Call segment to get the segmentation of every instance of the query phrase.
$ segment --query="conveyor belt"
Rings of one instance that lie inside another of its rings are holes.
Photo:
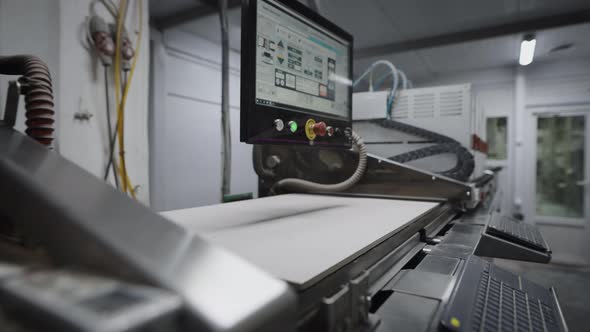
[[[324,276],[353,260],[360,255],[397,232],[422,215],[436,207],[439,203],[363,198],[337,197],[318,195],[293,195],[277,196],[261,199],[214,206],[165,212],[161,214],[174,221],[257,265],[268,272],[301,288],[307,288]]]

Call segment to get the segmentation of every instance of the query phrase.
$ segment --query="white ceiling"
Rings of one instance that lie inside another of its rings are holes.
[[[585,0],[386,0],[320,0],[322,14],[351,33],[355,38],[355,48],[361,48],[473,29],[488,26],[495,26],[520,20],[541,17],[590,8],[590,1]],[[359,73],[377,58],[389,59],[397,66],[401,68],[415,81],[425,81],[440,75],[457,72],[515,65],[517,61],[519,46],[522,35],[519,34],[433,48],[387,55],[375,58],[362,59],[355,61],[355,72]],[[573,58],[590,57],[590,23],[541,31],[535,31],[537,39],[537,48],[535,61],[553,61]],[[181,30],[192,33],[213,41],[220,41],[218,16],[214,15],[178,26]],[[193,6],[198,2],[194,0],[177,0],[157,1],[150,1],[152,14],[157,16]],[[240,9],[230,10],[230,36],[232,48],[240,50]],[[574,47],[569,50],[549,55],[550,49],[565,43],[574,43]]]
[[[355,72],[362,71],[377,59],[385,58],[391,61],[398,67],[404,70],[410,78],[416,82],[424,82],[438,76],[465,71],[478,70],[517,65],[520,43],[523,35],[511,35],[501,37],[408,52],[381,57],[363,59],[355,62]],[[590,41],[587,36],[590,36],[590,24],[577,25],[542,31],[536,33],[537,43],[535,58],[536,62],[565,60],[576,58],[590,58]],[[574,43],[574,48],[561,52],[549,53],[552,48],[567,43]]]
[[[193,8],[201,3],[197,0],[149,0],[149,8],[151,17],[162,17],[174,14],[182,11],[188,9]]]
[[[469,30],[485,26],[498,25],[524,19],[534,18],[574,11],[585,8],[590,9],[590,1],[586,0],[446,0],[366,0],[362,1],[354,0],[321,0],[323,14],[355,35],[356,46],[360,48],[404,40],[408,40],[461,31]]]

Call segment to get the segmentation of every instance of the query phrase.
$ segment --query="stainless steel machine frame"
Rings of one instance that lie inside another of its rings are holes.
[[[353,283],[361,276],[364,281],[350,288],[350,294],[357,293],[370,297],[391,275],[424,246],[420,236],[434,235],[457,214],[457,210],[443,198],[417,191],[412,195],[442,202],[438,207],[348,265],[298,295],[298,305],[294,306],[295,296],[286,284],[270,276],[222,249],[216,248],[194,235],[187,234],[179,227],[125,196],[54,152],[50,151],[9,127],[0,127],[0,176],[3,184],[0,188],[0,212],[45,249],[51,259],[58,265],[76,266],[130,281],[169,289],[182,297],[186,306],[189,325],[211,331],[271,331],[288,326],[295,328],[297,322],[311,326],[324,326],[327,309],[331,310],[325,299],[339,291],[343,285]],[[373,192],[380,196],[405,196],[413,186],[428,183],[442,186],[439,192],[451,193],[454,197],[469,196],[469,186],[410,169],[392,162],[371,157],[366,177],[349,194],[366,196]],[[380,184],[383,177],[391,178],[392,173],[406,191],[393,193]],[[367,301],[357,303],[367,315]],[[373,191],[372,186],[381,187],[380,191]]]
[[[41,245],[56,264],[80,267],[129,281],[161,287],[180,295],[184,301],[186,329],[213,331],[267,331],[288,330],[295,327],[295,297],[287,285],[230,253],[209,244],[197,236],[185,232],[181,228],[124,195],[59,155],[9,127],[0,125],[0,214]]]

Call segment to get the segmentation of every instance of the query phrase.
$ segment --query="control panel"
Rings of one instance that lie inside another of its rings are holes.
[[[259,144],[271,143],[269,144],[280,144],[295,143],[325,146],[349,146],[351,143],[351,136],[352,130],[348,123],[319,117],[299,116],[297,114],[287,115],[283,118],[278,117],[273,119],[269,119],[264,116],[256,123],[249,127],[256,129],[257,133],[247,141],[250,143]]]
[[[241,141],[253,144],[299,144],[335,147],[350,147],[352,130],[352,36],[300,3],[286,0],[250,0],[242,8],[242,64],[241,87]]]

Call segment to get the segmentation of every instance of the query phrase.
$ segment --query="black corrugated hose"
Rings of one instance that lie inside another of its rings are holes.
[[[431,156],[440,154],[451,153],[457,155],[457,163],[452,169],[437,173],[457,180],[463,181],[467,181],[473,172],[475,167],[474,157],[469,150],[462,146],[459,142],[449,137],[421,128],[400,122],[388,119],[380,119],[370,121],[382,127],[395,130],[419,137],[438,144],[419,149],[398,155],[389,157],[390,160],[402,163],[406,163],[411,161],[425,158]]]
[[[9,75],[22,75],[19,81],[22,90],[25,96],[25,100],[27,135],[46,146],[52,148],[54,128],[54,102],[51,75],[47,66],[42,60],[35,56],[29,55],[18,55],[16,56],[0,56],[0,74]]]

